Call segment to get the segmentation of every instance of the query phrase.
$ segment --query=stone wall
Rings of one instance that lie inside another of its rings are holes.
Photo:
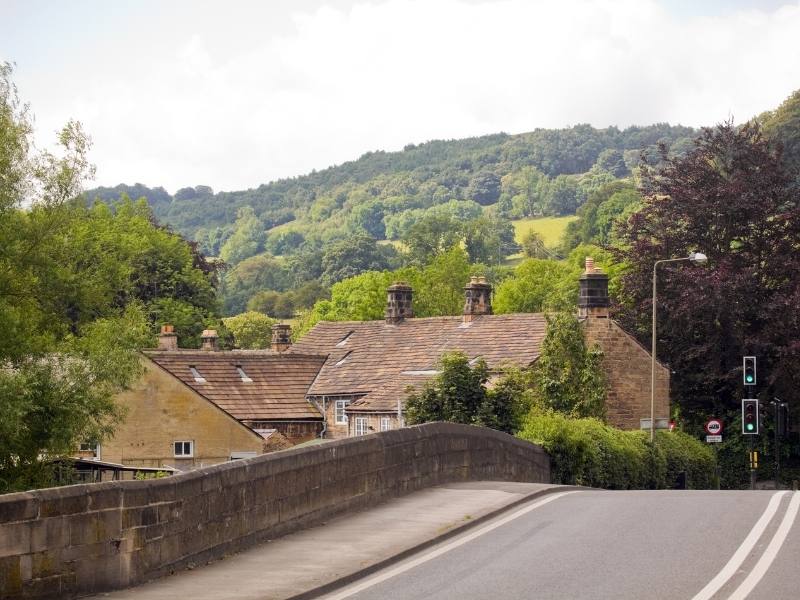
[[[202,563],[319,522],[344,511],[361,508],[435,484],[466,480],[495,480],[549,482],[549,459],[541,448],[496,431],[462,425],[434,423],[264,455],[157,480],[114,482],[63,487],[0,496],[0,598],[66,598],[128,586],[190,566]]]
[[[584,322],[587,343],[597,343],[604,352],[603,365],[607,376],[608,390],[606,402],[608,423],[614,426],[625,429],[640,429],[640,419],[650,417],[651,358],[648,351],[611,319],[589,315]],[[670,417],[669,384],[670,374],[666,367],[656,362],[655,411],[656,419]]]

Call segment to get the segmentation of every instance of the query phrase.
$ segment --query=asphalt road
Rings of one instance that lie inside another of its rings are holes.
[[[482,599],[632,599],[679,598],[694,599],[745,598],[778,600],[800,598],[800,518],[795,519],[800,501],[800,493],[761,491],[580,491],[549,496],[505,513],[495,519],[324,597],[330,600],[402,599],[459,600]]]

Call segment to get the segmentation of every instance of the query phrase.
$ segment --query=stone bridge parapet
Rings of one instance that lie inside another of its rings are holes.
[[[0,598],[7,600],[26,598],[66,598],[130,586],[181,569],[203,563],[320,522],[342,513],[438,484],[472,480],[550,482],[549,459],[541,448],[494,430],[447,423],[434,423],[283,451],[219,465],[162,479],[88,484],[0,495]]]

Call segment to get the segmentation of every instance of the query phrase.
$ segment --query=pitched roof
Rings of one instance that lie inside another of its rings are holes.
[[[289,350],[288,354],[299,353],[328,354],[328,358],[309,391],[310,395],[363,394],[377,391],[390,383],[395,384],[401,377],[434,376],[437,363],[443,353],[456,350],[463,351],[470,359],[482,357],[493,370],[505,362],[526,366],[538,358],[547,323],[543,314],[481,315],[466,325],[460,316],[453,316],[407,319],[397,324],[388,324],[384,321],[351,322],[320,322]]]
[[[420,390],[434,375],[432,374],[408,376],[402,375],[347,405],[346,409],[347,413],[370,412],[380,412],[393,413],[397,411],[398,400],[404,400],[409,394]]]
[[[155,363],[201,395],[238,420],[321,419],[320,412],[304,397],[325,361],[325,356],[277,353],[272,351],[201,351],[179,350],[175,351],[145,351],[145,355]]]

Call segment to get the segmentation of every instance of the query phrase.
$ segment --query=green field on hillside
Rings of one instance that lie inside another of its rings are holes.
[[[524,219],[512,221],[515,231],[515,238],[517,242],[521,243],[522,239],[527,232],[532,230],[540,235],[545,245],[549,248],[553,248],[559,245],[564,231],[569,223],[577,219],[575,215],[560,217],[546,217],[530,219]]]

